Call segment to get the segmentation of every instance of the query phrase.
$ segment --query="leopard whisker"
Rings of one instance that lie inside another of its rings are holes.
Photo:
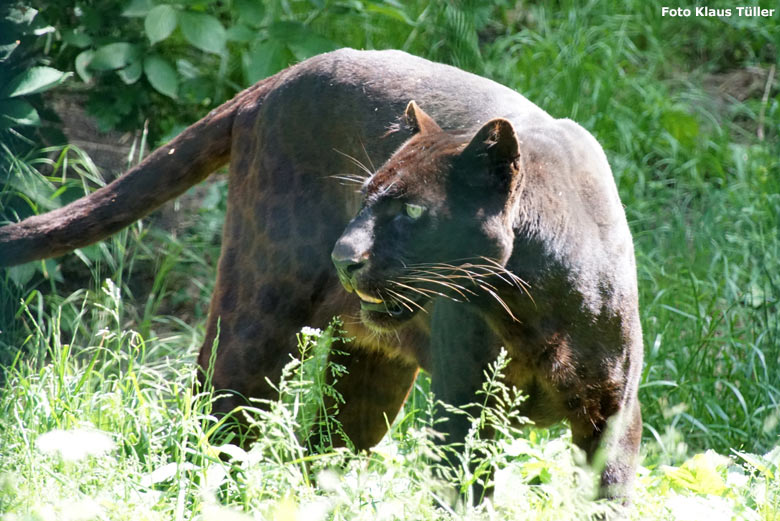
[[[418,269],[425,268],[426,271],[434,270],[441,275],[444,274],[438,272],[444,272],[448,276],[452,276],[452,272],[462,272],[470,276],[480,276],[480,274],[471,271],[466,268],[471,265],[468,264],[462,265],[455,265],[443,263],[432,263],[426,266],[420,266],[416,268]]]
[[[528,284],[492,259],[482,258],[490,264],[476,264],[469,262],[459,265],[444,263],[428,263],[425,270],[420,269],[423,265],[417,263],[417,268],[410,271],[414,273],[422,273],[449,280],[461,278],[467,278],[478,287],[497,301],[513,320],[518,321],[505,301],[500,297],[498,288],[484,279],[493,276],[507,284],[519,288],[536,304],[528,289]]]
[[[484,280],[485,274],[470,272],[469,271],[467,275],[460,275],[450,276],[453,278],[468,278],[476,285],[483,288],[487,287],[494,291],[498,291],[498,289],[492,284]]]
[[[450,268],[453,268],[465,263],[473,262],[473,261],[482,258],[480,257],[463,257],[465,258],[453,259],[447,262],[430,262],[414,263],[409,266],[416,267],[426,267],[438,266]]]
[[[536,307],[536,303],[530,292],[530,285],[525,281],[513,273],[502,266],[496,261],[487,257],[481,257],[487,262],[493,264],[498,267],[513,281],[515,286],[522,290]]]
[[[473,265],[472,267],[475,269],[480,269],[485,271],[486,273],[490,273],[503,278],[506,277],[507,282],[513,285],[525,285],[525,282],[510,271],[504,268],[497,267],[490,265]]]
[[[485,279],[493,277],[508,285],[516,287],[525,293],[535,305],[535,301],[529,291],[530,285],[509,270],[494,259],[483,257],[466,258],[454,260],[450,262],[422,263],[414,263],[406,265],[409,269],[406,280],[416,280],[439,284],[452,289],[458,288],[468,291],[473,295],[477,294],[454,282],[452,280],[467,279],[481,290],[495,299],[514,321],[519,321],[512,312],[508,304],[500,297],[498,287]]]
[[[444,263],[437,263],[437,269],[449,269],[463,271],[464,269],[467,273],[480,277],[484,277],[488,275],[493,275],[499,278],[508,284],[523,290],[529,298],[534,301],[528,290],[531,286],[522,279],[507,269],[495,260],[485,257],[479,257],[490,263],[489,265],[468,263],[461,265],[455,265]],[[483,270],[486,273],[476,273],[467,268]]]
[[[519,286],[523,286],[530,287],[528,283],[509,270],[504,266],[494,259],[489,258],[484,256],[479,258],[481,258],[489,264],[493,266],[497,269],[504,273],[510,278]]]
[[[388,306],[388,300],[384,294],[384,291],[380,291],[379,290],[378,295],[382,301],[385,310],[388,314],[390,313],[390,309]]]
[[[483,289],[496,300],[512,319],[512,320],[516,322],[520,322],[514,315],[511,311],[509,307],[503,299],[494,291],[490,289],[483,287]]]
[[[370,156],[368,153],[364,143],[361,139],[360,144],[363,151],[367,159],[372,172],[376,171],[376,169]]]
[[[406,284],[396,281],[389,281],[394,285],[408,290],[419,294],[426,297],[435,296],[440,296],[446,298],[453,298],[448,295],[434,290],[423,288],[419,288]]]
[[[346,325],[358,325],[362,324],[362,321],[359,316],[353,315],[341,315],[342,322]]]
[[[499,296],[497,288],[480,277],[475,278],[477,279],[473,279],[474,283],[482,290],[489,295],[501,305],[501,306],[514,321],[519,322],[519,321],[514,315],[506,302]],[[446,283],[440,280],[436,280],[418,277],[417,280],[422,280],[427,282],[438,283],[443,285],[447,285]],[[466,296],[461,294],[467,302],[469,300]],[[476,293],[469,291],[471,294],[476,295]],[[448,298],[452,298],[448,296],[442,295]]]
[[[341,181],[345,181],[347,185],[351,183],[356,184],[361,185],[365,182],[365,178],[362,177],[356,174],[339,174],[337,175],[333,175],[327,176],[327,178],[334,179]],[[340,184],[345,184],[344,182]]]
[[[366,167],[363,163],[353,156],[334,148],[333,150],[337,153],[349,159],[352,164],[356,166],[363,171],[367,173],[369,178],[372,174],[373,176],[373,171]]]
[[[430,275],[437,277],[445,278],[449,278],[453,277],[452,270],[440,268],[433,265],[425,269],[419,268],[414,268],[406,270],[407,275],[423,274]]]
[[[498,271],[489,266],[476,265],[472,267],[485,270],[486,273],[478,275],[480,279],[484,284],[484,278],[491,275],[496,277],[508,285],[515,287],[523,292],[536,307],[535,300],[529,291],[530,285],[509,271],[505,269]],[[495,286],[491,285],[491,288],[496,291],[499,291]]]
[[[494,261],[488,264],[482,264],[474,262],[475,260],[482,259],[488,259],[484,257],[475,257],[471,258],[465,258],[447,262],[426,263],[414,264],[410,265],[410,267],[418,267],[440,269],[462,270],[465,269],[472,268],[488,270],[494,273],[504,272],[512,277],[517,277],[498,262]]]
[[[398,302],[411,312],[414,310],[403,302],[399,301],[398,299],[405,301],[415,306],[423,312],[427,313],[427,311],[418,303],[398,292],[388,289],[384,290],[392,296],[395,297]]]
[[[462,275],[455,275],[449,272],[445,273],[429,270],[412,270],[407,277],[414,279],[423,278],[427,278],[431,277],[440,282],[446,282],[464,291],[468,291],[467,287],[459,283],[456,283],[455,280],[460,279],[467,279],[473,283],[475,278]]]
[[[472,295],[476,296],[476,293],[469,289],[445,280],[439,280],[423,277],[416,276],[414,277],[404,277],[404,280],[415,281],[428,282],[434,284],[438,284],[453,290],[463,297],[464,299],[468,300],[468,298],[464,292],[470,293]]]
[[[418,275],[420,274],[430,276],[440,279],[444,279],[449,283],[464,291],[469,291],[467,287],[454,283],[452,279],[468,279],[470,282],[475,283],[475,278],[467,275],[454,275],[451,273],[443,273],[425,270],[412,270],[408,276],[413,280],[422,278]],[[428,279],[420,279],[424,281]],[[440,280],[439,283],[443,283]]]
[[[481,275],[465,270],[460,270],[464,273],[463,275],[452,273],[454,269],[433,267],[428,270],[416,270],[416,272],[426,274],[432,275],[450,280],[455,279],[467,279],[473,282],[475,278],[479,277]],[[411,273],[415,273],[414,269]],[[434,271],[436,270],[442,270],[440,271]]]
[[[483,288],[488,288],[494,291],[498,292],[498,289],[492,284],[484,280],[480,280],[476,282],[476,284]]]
[[[393,301],[399,304],[411,312],[412,308],[408,306],[405,302],[401,301],[398,294],[386,288],[384,292],[392,297]]]
[[[393,330],[393,333],[396,338],[397,341],[399,346],[403,345],[403,343],[402,341],[399,333],[398,330]],[[369,159],[370,161],[370,158]]]

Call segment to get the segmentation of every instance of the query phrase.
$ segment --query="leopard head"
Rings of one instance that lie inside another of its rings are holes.
[[[514,202],[518,190],[519,146],[512,124],[506,119],[498,118],[487,122],[473,135],[464,137],[447,133],[412,100],[405,111],[404,118],[414,133],[363,185],[363,203],[359,212],[348,225],[333,249],[332,258],[342,284],[350,292],[354,291],[361,300],[361,320],[375,330],[392,330],[422,310],[432,298],[443,297],[458,300],[469,300],[481,291],[490,291],[492,277],[512,277],[503,268],[511,253],[513,241],[512,228]]]

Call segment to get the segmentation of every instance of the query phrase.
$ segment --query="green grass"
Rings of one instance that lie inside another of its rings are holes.
[[[556,117],[572,117],[595,134],[610,158],[635,241],[646,357],[640,395],[645,423],[642,463],[630,519],[780,519],[780,228],[780,99],[777,88],[748,90],[741,101],[717,88],[726,72],[776,64],[780,19],[663,19],[653,3],[615,1],[558,4],[556,8],[493,9],[497,22],[486,23],[484,8],[473,23],[484,30],[477,56],[467,26],[455,11],[424,10],[422,2],[409,7],[409,19],[450,20],[395,34],[386,20],[370,32],[374,45],[400,47],[459,63],[519,90]],[[390,434],[370,457],[335,451],[313,459],[298,440],[308,421],[298,413],[317,406],[317,386],[299,385],[315,378],[311,370],[290,373],[282,401],[255,413],[264,441],[247,452],[215,445],[208,395],[193,395],[194,361],[214,276],[224,183],[205,187],[209,194],[193,223],[175,237],[142,223],[69,259],[35,264],[0,274],[0,361],[6,367],[0,399],[0,519],[334,519],[579,519],[612,506],[590,501],[594,479],[580,466],[565,425],[548,431],[525,428],[488,445],[475,439],[470,447],[497,471],[495,497],[479,506],[453,503],[449,493],[472,480],[467,471],[448,477],[436,462],[436,446],[430,442],[431,402],[423,379]],[[0,194],[0,205],[8,217],[46,210],[101,182],[88,159],[71,148],[50,161],[51,153],[16,159],[12,180]],[[328,36],[341,41],[353,30],[344,24],[330,28]],[[35,170],[49,161],[53,168],[43,182]]]
[[[29,341],[45,349],[48,362],[19,358],[9,370],[7,387],[0,398],[0,427],[3,455],[0,465],[0,510],[4,520],[27,519],[198,519],[405,519],[583,519],[616,506],[592,501],[595,481],[565,433],[513,428],[506,420],[506,410],[483,410],[481,415],[500,429],[498,440],[469,439],[467,454],[496,471],[494,496],[477,506],[453,500],[452,489],[468,490],[474,478],[467,465],[452,473],[438,463],[442,449],[434,444],[428,430],[434,428],[431,399],[417,396],[372,455],[358,455],[342,450],[312,456],[302,439],[323,390],[316,383],[328,335],[308,331],[298,337],[306,355],[304,365],[291,362],[279,387],[279,400],[248,411],[261,435],[258,443],[246,451],[234,445],[215,445],[212,433],[220,427],[209,415],[210,394],[194,394],[193,345],[184,357],[170,358],[159,351],[183,338],[146,339],[136,331],[113,327],[97,330],[84,346],[68,344],[57,324],[65,306],[95,307],[102,311],[106,326],[124,320],[122,298],[111,282],[82,303],[70,302],[57,307],[48,327],[31,318],[40,310],[24,310],[35,329]],[[778,519],[780,450],[763,456],[737,452],[730,458],[711,452],[699,453],[678,466],[641,466],[634,506],[627,514],[633,519],[695,519],[702,511],[726,509],[744,519]],[[513,396],[492,377],[489,388],[510,404]]]

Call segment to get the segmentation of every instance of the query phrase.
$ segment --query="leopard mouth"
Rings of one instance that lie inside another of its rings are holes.
[[[356,289],[355,291],[362,303],[371,304],[383,304],[384,302],[382,299],[372,296],[360,290]]]
[[[404,307],[396,301],[387,300],[387,301],[356,289],[355,292],[360,299],[361,310],[387,314],[393,316],[399,316],[404,312]]]
[[[392,297],[384,299],[355,288],[355,292],[360,299],[361,319],[371,328],[379,330],[391,330],[415,316],[424,306],[428,299],[413,299],[405,295],[401,299]]]
[[[409,311],[400,304],[393,302],[370,303],[370,302],[361,301],[361,310],[386,314],[395,317],[399,317],[404,314],[405,311]]]

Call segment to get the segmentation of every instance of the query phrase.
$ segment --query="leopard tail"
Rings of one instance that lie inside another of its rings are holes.
[[[246,89],[186,129],[170,142],[156,150],[135,167],[106,186],[61,208],[14,223],[0,228],[0,266],[11,266],[35,260],[58,256],[98,241],[128,226],[207,177],[230,160],[232,127],[236,114],[245,103],[263,97],[271,88],[276,77],[272,77]]]

